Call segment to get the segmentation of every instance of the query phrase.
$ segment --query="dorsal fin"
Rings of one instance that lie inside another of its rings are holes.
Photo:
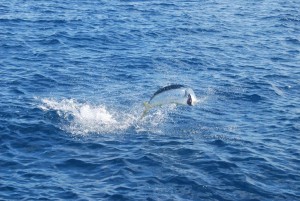
[[[181,88],[186,87],[184,85],[176,84],[172,84],[174,85],[170,85],[162,88],[155,92],[151,99],[155,96],[161,93],[169,90]]]

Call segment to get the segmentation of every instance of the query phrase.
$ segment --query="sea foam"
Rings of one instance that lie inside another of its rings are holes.
[[[132,128],[137,132],[152,132],[155,128],[155,132],[159,132],[158,128],[165,120],[169,112],[175,109],[175,106],[171,106],[157,109],[149,113],[145,118],[141,118],[143,107],[142,105],[132,107],[125,110],[118,108],[110,108],[103,104],[94,104],[86,102],[80,102],[74,99],[63,99],[59,100],[52,98],[42,98],[39,108],[45,111],[53,111],[57,114],[61,124],[59,127],[64,130],[73,134],[80,135],[86,135],[92,133],[99,133],[103,134],[108,133],[124,133],[127,129]]]

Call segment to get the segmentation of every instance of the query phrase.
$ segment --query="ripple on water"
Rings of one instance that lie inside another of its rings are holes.
[[[154,2],[140,1],[98,1],[94,0],[70,2],[66,1],[19,1],[14,0],[0,3],[0,76],[0,165],[1,169],[0,200],[210,200],[299,200],[299,113],[299,75],[299,4],[294,1],[237,2],[191,1]],[[154,108],[142,120],[143,104],[159,88],[173,83],[186,84],[193,88],[200,101],[195,107],[171,106]]]

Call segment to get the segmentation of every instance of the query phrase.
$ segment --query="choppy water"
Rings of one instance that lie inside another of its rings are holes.
[[[0,200],[300,200],[300,94],[300,4],[297,0],[225,1],[204,0],[196,1],[111,1],[81,0],[73,2],[65,1],[25,1],[13,0],[0,2],[0,186]],[[144,101],[148,100],[158,88],[173,83],[184,84],[193,88],[200,101],[195,107],[176,107],[172,105],[152,110],[148,116],[140,120]]]

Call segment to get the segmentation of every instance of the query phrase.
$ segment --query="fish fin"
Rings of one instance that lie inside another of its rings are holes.
[[[152,107],[149,103],[150,102],[144,102],[144,106],[145,108],[140,119],[143,119],[147,114]]]
[[[150,102],[145,102],[143,103],[145,108],[150,108],[152,106],[148,103]]]

